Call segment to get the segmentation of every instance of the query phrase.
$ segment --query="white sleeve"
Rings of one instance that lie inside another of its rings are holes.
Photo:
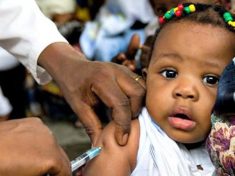
[[[16,57],[31,73],[37,82],[42,84],[47,82],[51,79],[48,73],[41,67],[37,66],[37,60],[41,52],[49,45],[56,42],[67,42],[62,35],[58,32],[57,28],[53,22],[43,15],[36,3],[35,0],[0,0],[0,46]],[[50,59],[56,59],[55,57]]]

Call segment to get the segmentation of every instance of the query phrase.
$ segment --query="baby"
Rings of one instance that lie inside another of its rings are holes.
[[[102,147],[101,154],[87,165],[83,171],[83,175],[88,176],[95,176],[99,175],[104,176],[155,176],[160,175],[167,176],[212,175],[215,170],[205,147],[205,141],[211,128],[210,117],[216,98],[218,82],[223,70],[235,55],[235,46],[234,23],[232,15],[221,7],[213,5],[186,3],[188,4],[181,4],[165,13],[160,20],[162,25],[156,33],[152,47],[149,62],[143,70],[143,75],[146,80],[146,105],[143,109],[138,119],[133,121],[129,140],[127,145],[122,147],[115,142],[112,135],[116,125],[113,121],[104,129],[99,139],[94,145]]]

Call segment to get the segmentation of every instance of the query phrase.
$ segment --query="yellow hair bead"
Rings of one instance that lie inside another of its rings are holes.
[[[235,27],[235,21],[230,21],[227,23],[233,27]]]
[[[189,5],[190,12],[195,12],[196,10],[196,8],[194,4],[190,4],[192,5]]]
[[[178,8],[179,7],[174,8],[174,12],[175,12],[179,9]]]

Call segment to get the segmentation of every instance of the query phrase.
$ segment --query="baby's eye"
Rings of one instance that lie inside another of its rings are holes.
[[[168,69],[166,69],[160,72],[162,76],[164,76],[166,78],[171,79],[176,77],[177,76],[177,72],[174,70]]]
[[[220,79],[216,76],[208,75],[210,76],[206,76],[203,78],[203,82],[209,85],[217,85],[219,80]]]

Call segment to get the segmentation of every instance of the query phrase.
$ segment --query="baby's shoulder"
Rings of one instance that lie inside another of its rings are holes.
[[[137,118],[136,120],[132,120],[131,125],[131,130],[129,136],[127,145],[123,146],[118,145],[115,139],[115,135],[114,137],[115,132],[115,128],[116,126],[114,122],[113,121],[106,125],[98,141],[98,146],[100,146],[106,151],[109,153],[118,153],[123,156],[127,158],[130,162],[131,167],[133,167],[135,166],[136,158],[139,144],[140,128],[139,121]]]
[[[116,128],[116,125],[114,121],[112,121],[107,125],[105,126],[99,140],[103,143],[102,144],[106,146],[109,145],[113,145],[117,144],[117,146],[119,146],[115,140],[115,136],[114,136]],[[131,128],[128,140],[128,144],[125,146],[127,147],[133,143],[134,143],[138,142],[139,136],[140,127],[139,124],[139,120],[137,119],[133,120],[132,120],[131,124]]]

